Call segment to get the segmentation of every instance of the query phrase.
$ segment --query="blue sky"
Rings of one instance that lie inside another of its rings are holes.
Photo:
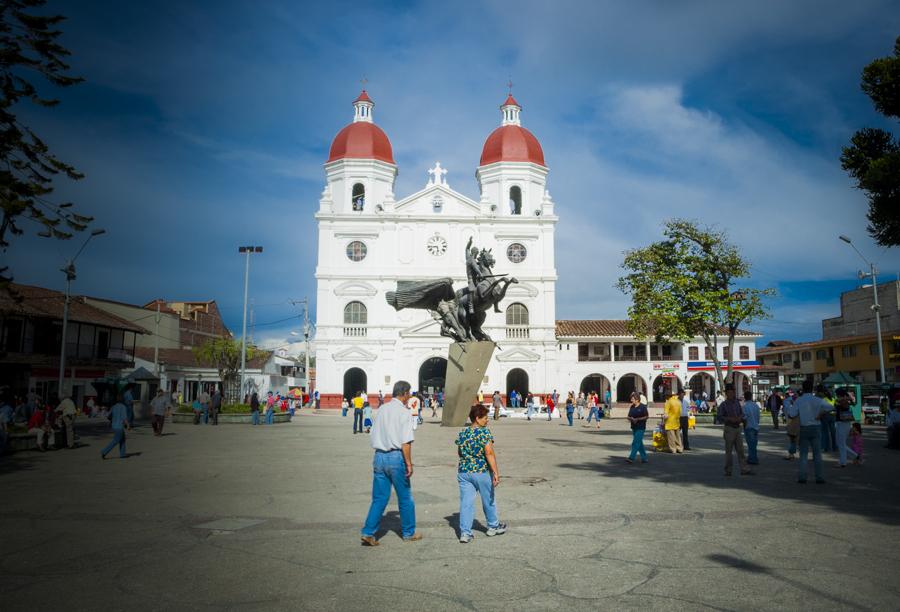
[[[50,0],[50,8],[66,15],[64,44],[73,52],[72,66],[87,82],[60,93],[62,105],[49,111],[22,108],[22,114],[61,156],[88,175],[82,182],[58,185],[56,200],[71,199],[109,233],[94,240],[79,260],[75,292],[140,303],[155,299],[216,299],[231,329],[240,331],[243,263],[236,245],[263,244],[266,251],[252,262],[251,287],[258,340],[282,343],[299,324],[284,320],[301,312],[288,301],[315,295],[316,211],[330,139],[349,121],[363,74],[376,105],[375,120],[390,136],[399,168],[397,199],[424,186],[427,168],[440,159],[452,187],[472,197],[478,193],[474,173],[485,137],[497,126],[507,78],[512,78],[524,123],[541,141],[550,170],[548,185],[557,207],[558,318],[624,318],[628,300],[614,288],[623,251],[659,239],[661,223],[672,215],[693,218],[724,228],[755,266],[750,285],[778,288],[770,320],[750,325],[770,338],[809,339],[819,336],[821,318],[838,314],[838,293],[856,286],[855,273],[862,262],[836,235],[847,233],[888,279],[900,272],[900,253],[875,246],[865,233],[865,201],[839,167],[840,150],[857,128],[867,125],[898,128],[877,115],[859,88],[859,71],[872,59],[889,54],[900,31],[900,13],[890,1],[644,2],[264,2],[124,3]],[[60,265],[79,245],[75,242],[50,242],[30,236],[18,238],[5,256],[20,282],[62,288]]]

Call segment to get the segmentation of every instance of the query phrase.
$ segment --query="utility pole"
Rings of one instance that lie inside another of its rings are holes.
[[[239,394],[240,399],[246,391],[245,387],[246,377],[246,354],[247,312],[249,280],[250,258],[251,253],[261,253],[264,247],[258,246],[239,246],[239,253],[246,253],[246,258],[244,282],[243,315],[241,345],[241,363],[240,380],[241,388]]]
[[[880,305],[878,300],[877,279],[877,271],[874,263],[867,260],[852,242],[850,238],[844,235],[840,235],[839,239],[848,244],[853,248],[864,262],[870,267],[870,271],[866,273],[859,270],[858,275],[859,281],[867,277],[871,277],[872,281],[873,295],[873,303],[871,307],[875,314],[876,332],[876,341],[878,349],[880,372],[880,382],[883,386],[886,382],[882,341],[880,314]]]
[[[304,317],[303,331],[305,346],[304,353],[306,386],[306,390],[312,400],[312,389],[310,381],[309,364],[309,338],[311,331],[311,327],[308,314],[309,308],[309,300],[307,296],[300,300],[290,300],[289,302],[294,306],[301,304],[304,306],[304,310],[303,319]],[[296,335],[294,331],[291,335]]]
[[[93,237],[106,233],[104,229],[97,229],[92,231],[74,257],[67,261],[66,266],[60,270],[66,275],[66,284],[62,325],[62,330],[57,395],[60,400],[64,397],[63,389],[66,353],[67,337],[68,308],[70,300],[70,282],[76,279],[75,261]]]
[[[160,314],[160,300],[158,299],[156,304],[155,327],[155,335],[154,358],[154,373],[159,377],[159,363],[158,359],[159,353],[159,328],[161,315]]]

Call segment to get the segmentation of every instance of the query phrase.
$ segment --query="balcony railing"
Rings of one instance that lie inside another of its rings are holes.
[[[367,337],[367,326],[345,326],[343,335],[346,337]]]
[[[506,329],[506,339],[526,339],[530,338],[530,332],[529,327],[525,326],[508,326]]]
[[[611,360],[609,355],[579,355],[578,362],[598,362],[602,361],[607,362]]]

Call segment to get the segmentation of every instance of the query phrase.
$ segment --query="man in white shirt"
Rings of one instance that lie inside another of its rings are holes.
[[[172,406],[170,396],[161,389],[159,389],[155,398],[149,403],[152,411],[152,425],[155,436],[161,436],[166,417]]]
[[[67,448],[71,449],[75,447],[74,424],[77,410],[75,404],[67,393],[57,407],[56,411],[60,416],[62,424],[65,427]]]
[[[761,414],[761,409],[758,403],[754,401],[751,391],[745,391],[744,396],[743,412],[744,418],[744,435],[748,450],[747,463],[751,465],[759,465],[757,451],[758,437]]]
[[[414,440],[413,424],[405,404],[411,397],[411,384],[401,380],[395,383],[391,400],[378,409],[371,431],[370,442],[374,450],[372,500],[365,523],[361,531],[362,544],[375,547],[380,543],[375,537],[380,525],[381,519],[389,500],[392,486],[397,495],[403,540],[408,542],[420,540],[422,535],[416,532],[415,507],[409,482],[413,472],[411,445]]]
[[[792,417],[799,417],[800,423],[799,444],[799,464],[798,483],[805,484],[807,480],[808,464],[808,450],[812,448],[816,484],[825,484],[824,478],[821,445],[821,429],[820,420],[823,413],[832,408],[827,401],[813,393],[813,385],[811,381],[804,381],[802,389],[803,393],[788,409],[787,416]]]

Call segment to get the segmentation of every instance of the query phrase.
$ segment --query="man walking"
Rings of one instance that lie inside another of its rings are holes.
[[[172,405],[171,403],[170,396],[161,389],[159,389],[155,398],[150,403],[152,414],[152,424],[154,436],[161,436],[166,418]]]
[[[744,394],[743,414],[744,416],[744,435],[747,443],[748,451],[747,463],[750,465],[758,465],[757,449],[759,426],[761,415],[761,410],[759,405],[753,399],[752,393],[747,390]]]
[[[733,464],[732,452],[737,451],[740,473],[744,475],[749,475],[754,473],[747,467],[741,435],[741,426],[744,420],[742,407],[736,398],[735,387],[730,382],[726,387],[726,399],[717,405],[717,419],[723,423],[726,459],[725,464],[725,476],[731,476]]]
[[[812,449],[815,476],[817,484],[825,484],[821,445],[821,419],[823,414],[832,408],[826,400],[813,394],[813,385],[811,381],[804,381],[802,387],[803,394],[793,402],[787,414],[790,417],[799,417],[800,429],[799,436],[799,462],[798,483],[803,484],[807,483],[808,461],[809,448]]]
[[[774,429],[779,429],[779,413],[782,407],[783,403],[781,396],[781,392],[776,390],[772,392],[772,393],[767,400],[766,405],[771,415]]]
[[[363,433],[364,429],[363,424],[363,407],[364,401],[363,396],[363,392],[360,392],[357,396],[353,398],[353,406],[354,410],[353,419],[353,434]]]
[[[222,395],[217,385],[213,391],[210,406],[210,413],[212,425],[218,425],[218,417],[222,404]]]
[[[389,500],[392,486],[396,494],[400,513],[402,539],[408,542],[420,540],[422,535],[416,532],[415,509],[410,480],[413,473],[411,446],[415,438],[409,413],[405,405],[410,397],[411,386],[408,382],[401,380],[395,383],[390,401],[380,408],[375,417],[371,433],[371,444],[374,450],[372,500],[365,523],[361,531],[361,542],[367,546],[376,546],[380,543],[375,537],[380,525],[381,519]]]
[[[680,428],[682,436],[682,440],[683,450],[687,451],[691,450],[688,433],[691,410],[692,405],[689,399],[686,398],[684,388],[678,391],[678,397],[681,405],[680,420]]]
[[[135,419],[134,408],[134,400],[132,390],[132,384],[127,384],[121,399],[126,408],[129,428],[133,428]]]
[[[492,401],[493,405],[493,420],[498,420],[500,417],[500,412],[502,405],[501,397],[499,391],[495,391],[493,395]]]
[[[201,409],[201,415],[203,424],[208,424],[209,416],[209,411],[210,397],[206,390],[202,390],[198,396],[196,400],[200,403]]]
[[[56,412],[60,415],[61,421],[66,433],[66,442],[67,448],[71,449],[75,447],[74,424],[76,416],[76,407],[70,396],[67,394],[57,407]]]
[[[128,412],[123,400],[123,395],[119,395],[117,403],[112,406],[110,414],[111,424],[114,436],[112,440],[101,452],[101,458],[106,460],[106,455],[118,444],[120,458],[126,458],[126,440],[125,431],[131,429],[128,420]]]
[[[680,418],[682,408],[681,403],[674,393],[666,401],[664,406],[665,416],[665,423],[664,425],[669,451],[674,454],[683,452]]]

